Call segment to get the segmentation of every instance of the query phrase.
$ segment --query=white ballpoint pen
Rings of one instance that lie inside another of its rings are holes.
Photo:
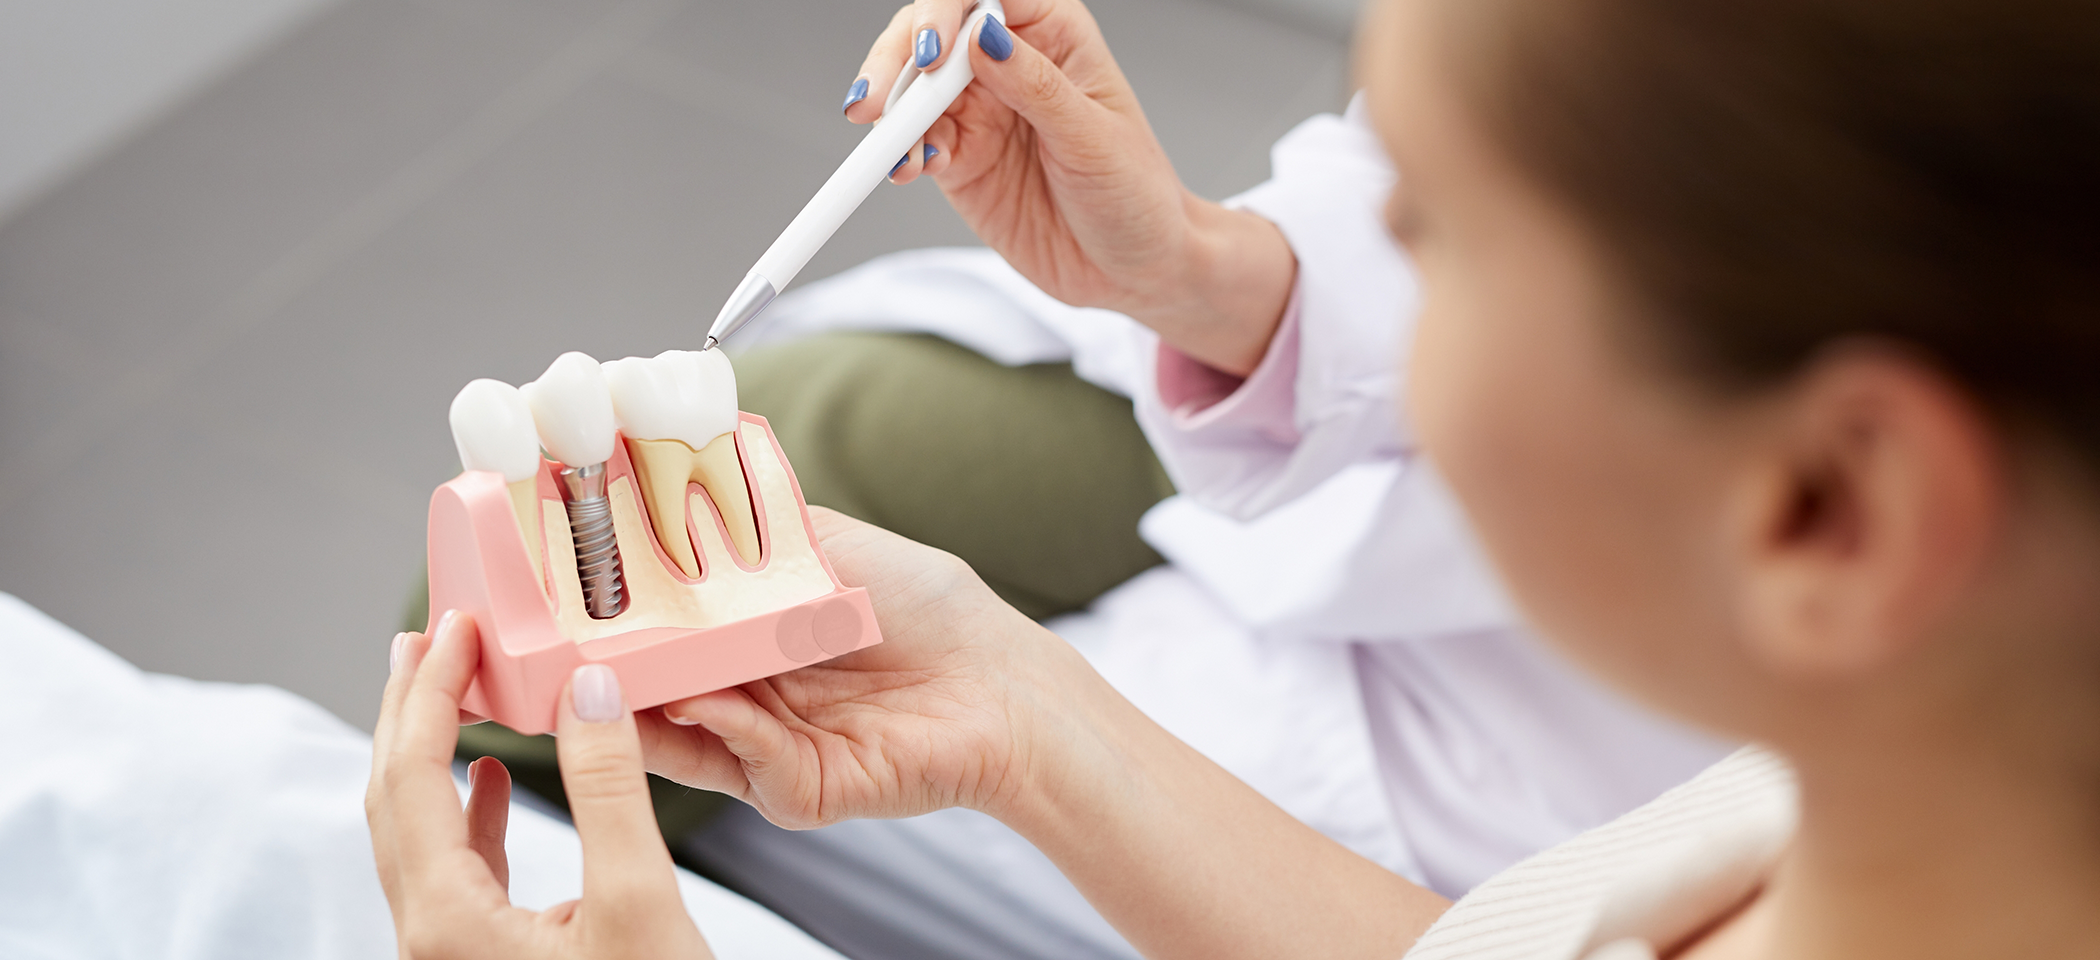
[[[975,77],[967,45],[986,17],[1004,18],[1001,0],[976,0],[959,31],[957,48],[939,68],[923,72],[908,60],[888,98],[881,118],[748,272],[711,325],[703,349],[711,349],[756,317],[781,292],[863,201],[885,179]]]

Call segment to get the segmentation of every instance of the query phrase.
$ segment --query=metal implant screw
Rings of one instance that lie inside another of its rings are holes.
[[[607,495],[604,463],[565,469],[560,475],[575,551],[576,563],[588,615],[595,619],[608,619],[619,614],[624,607],[624,593],[619,555],[613,520]]]

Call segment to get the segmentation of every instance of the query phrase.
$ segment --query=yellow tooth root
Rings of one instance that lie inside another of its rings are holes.
[[[688,578],[699,578],[699,566],[686,527],[685,492],[694,472],[692,461],[695,455],[690,447],[678,440],[630,440],[628,444],[630,456],[656,537],[663,550]]]
[[[733,546],[747,564],[755,565],[760,557],[760,546],[749,492],[736,451],[733,432],[720,436],[698,452],[679,440],[628,440],[629,452],[656,537],[668,556],[688,578],[699,578],[700,570],[686,526],[688,483],[700,482],[722,516]]]
[[[761,558],[760,540],[755,520],[755,512],[735,443],[735,431],[716,437],[696,456],[693,476],[704,488],[722,515],[731,543],[746,564],[755,566]]]

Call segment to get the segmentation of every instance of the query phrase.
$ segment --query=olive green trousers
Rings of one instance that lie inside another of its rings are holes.
[[[736,361],[741,407],[770,421],[809,503],[832,508],[958,555],[1015,608],[1039,620],[1077,609],[1162,559],[1137,537],[1137,520],[1174,490],[1135,423],[1129,401],[1078,379],[1067,363],[1006,367],[944,340],[920,335],[837,333],[752,352]],[[462,729],[459,757],[498,756],[520,784],[559,804],[563,801],[551,737],[524,737],[492,723]],[[660,825],[673,840],[702,824],[723,798],[658,780],[652,783]],[[409,629],[421,629],[427,620],[427,591],[408,613]]]

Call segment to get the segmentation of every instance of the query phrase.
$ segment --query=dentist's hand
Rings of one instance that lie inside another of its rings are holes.
[[[849,93],[845,114],[857,124],[875,121],[906,61],[930,70],[954,55],[970,55],[977,78],[891,176],[900,184],[927,172],[978,236],[1047,293],[1069,304],[1117,309],[1156,329],[1169,344],[1210,366],[1242,376],[1250,372],[1265,353],[1295,280],[1295,258],[1280,231],[1265,219],[1196,197],[1181,184],[1088,10],[1079,0],[1006,0],[1007,27],[988,19],[974,37],[958,37],[967,0],[919,0],[901,9],[874,45]]]
[[[885,642],[823,663],[639,714],[649,769],[676,781],[737,796],[783,827],[808,828],[850,818],[904,817],[952,806],[994,811],[1025,793],[1042,757],[1036,746],[1047,717],[1065,714],[1079,698],[1059,693],[1096,675],[1068,645],[1005,605],[957,558],[831,511],[811,508],[813,526],[842,581],[869,589]]]
[[[583,897],[538,913],[508,903],[508,870],[504,847],[511,780],[501,763],[486,757],[471,766],[472,793],[463,813],[451,774],[461,699],[478,664],[479,645],[471,618],[449,613],[430,638],[411,633],[396,638],[392,674],[375,734],[374,766],[366,803],[380,878],[392,911],[402,957],[423,960],[466,958],[609,960],[660,958],[703,960],[712,956],[682,903],[673,866],[653,816],[633,715],[626,709],[614,672],[599,664],[579,668],[558,705],[557,744],[563,781],[584,853]]]
[[[812,827],[852,817],[903,817],[959,804],[993,815],[1047,855],[1102,914],[1145,956],[1171,960],[1230,960],[1300,955],[1314,930],[1323,956],[1396,958],[1442,909],[1445,901],[1317,833],[1167,732],[1109,686],[1072,647],[1003,604],[956,558],[838,514],[812,508],[812,521],[841,581],[868,588],[885,641],[824,663],[639,714],[650,769],[676,780],[737,795],[782,826]]]

